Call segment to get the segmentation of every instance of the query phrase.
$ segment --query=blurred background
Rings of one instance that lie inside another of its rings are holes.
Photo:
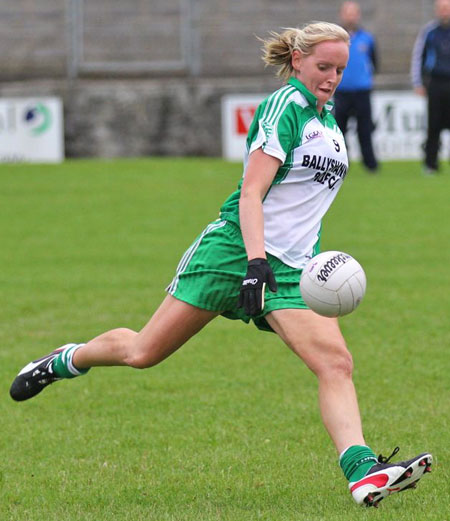
[[[88,0],[0,0],[0,98],[58,97],[63,111],[63,136],[65,157],[135,157],[153,155],[222,156],[222,130],[221,101],[224,95],[268,93],[279,85],[273,70],[265,70],[261,58],[260,43],[255,36],[265,37],[269,31],[302,24],[314,20],[337,21],[340,3],[333,0],[310,1],[304,0]],[[419,28],[433,17],[433,0],[361,0],[363,25],[375,34],[378,45],[380,70],[376,77],[376,90],[411,90],[409,79],[410,56]],[[13,111],[4,106],[0,111],[0,135],[12,125]],[[25,111],[25,119],[30,122],[40,112],[34,107]]]

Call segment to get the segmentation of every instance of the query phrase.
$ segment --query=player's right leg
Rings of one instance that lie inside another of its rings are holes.
[[[126,328],[118,328],[102,334],[85,344],[67,344],[47,355],[26,365],[15,378],[10,389],[10,396],[17,401],[24,401],[39,393],[50,384],[61,379],[75,377],[85,373],[93,366],[128,366],[136,368],[146,368],[157,364],[169,356],[213,319],[218,313],[198,308],[168,295],[143,329],[138,333]]]

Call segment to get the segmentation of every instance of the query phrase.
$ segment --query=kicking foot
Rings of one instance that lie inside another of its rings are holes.
[[[399,448],[397,447],[388,459],[380,455],[378,459],[379,463],[375,464],[364,477],[357,481],[349,483],[349,488],[355,501],[361,505],[378,507],[380,502],[389,495],[409,489],[416,488],[418,481],[422,478],[425,473],[431,472],[431,467],[433,459],[431,454],[427,453],[423,453],[409,460],[390,464],[387,462],[398,452]]]

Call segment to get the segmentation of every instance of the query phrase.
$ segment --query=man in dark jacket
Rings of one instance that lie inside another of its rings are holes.
[[[427,137],[425,145],[424,172],[428,174],[435,174],[438,169],[438,154],[441,131],[446,128],[450,128],[450,0],[436,0],[435,5],[436,19],[425,25],[419,33],[414,46],[411,63],[411,76],[414,89],[417,94],[428,97],[428,120]]]

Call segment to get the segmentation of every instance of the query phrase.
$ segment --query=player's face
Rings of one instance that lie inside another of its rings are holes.
[[[305,55],[298,51],[294,51],[292,57],[292,62],[295,77],[304,84],[307,89],[318,98],[317,107],[320,112],[325,104],[333,95],[342,78],[343,72],[347,64],[349,55],[349,47],[344,41],[325,41],[315,45],[311,54]]]

